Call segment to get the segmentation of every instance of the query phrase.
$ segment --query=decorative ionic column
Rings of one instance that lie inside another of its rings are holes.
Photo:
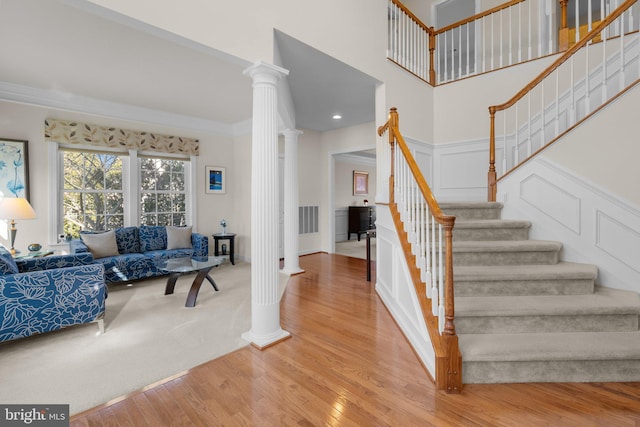
[[[289,72],[279,67],[261,62],[257,62],[244,71],[253,81],[252,154],[251,187],[251,298],[252,310],[251,330],[242,334],[243,338],[259,349],[263,349],[289,337],[289,333],[283,330],[280,325],[279,270],[278,237],[279,210],[278,195],[279,182],[278,177],[277,85],[278,80]]]
[[[303,272],[299,265],[298,243],[299,233],[298,195],[299,189],[298,183],[299,179],[298,174],[298,153],[297,144],[298,136],[304,132],[293,129],[287,129],[282,132],[285,140],[284,190],[284,267],[282,272],[291,275]]]

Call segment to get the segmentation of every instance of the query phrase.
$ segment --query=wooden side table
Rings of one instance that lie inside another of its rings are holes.
[[[211,235],[214,239],[214,254],[216,257],[220,256],[219,247],[219,240],[229,240],[229,251],[230,261],[232,265],[235,265],[234,258],[234,242],[236,234],[234,233],[218,233]]]

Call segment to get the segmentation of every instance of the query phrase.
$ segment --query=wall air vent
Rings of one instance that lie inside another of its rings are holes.
[[[319,206],[299,206],[299,234],[303,234],[318,233],[318,224],[319,220],[318,216]]]

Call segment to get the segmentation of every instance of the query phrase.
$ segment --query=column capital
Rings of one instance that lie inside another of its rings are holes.
[[[243,71],[243,74],[252,78],[255,83],[270,83],[275,85],[279,79],[289,74],[289,71],[285,69],[262,61],[258,61]]]
[[[281,131],[280,130],[280,134],[286,137],[296,137],[303,134],[304,132],[300,130],[294,129],[290,129],[288,128]]]

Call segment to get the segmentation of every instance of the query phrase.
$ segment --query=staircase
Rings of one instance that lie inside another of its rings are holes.
[[[596,286],[597,268],[592,265],[565,262],[561,261],[562,243],[553,241],[528,240],[530,222],[501,219],[502,203],[475,203],[441,203],[443,213],[456,216],[453,238],[453,249],[455,292],[455,322],[463,363],[463,383],[568,382],[640,381],[640,297],[637,293]]]

